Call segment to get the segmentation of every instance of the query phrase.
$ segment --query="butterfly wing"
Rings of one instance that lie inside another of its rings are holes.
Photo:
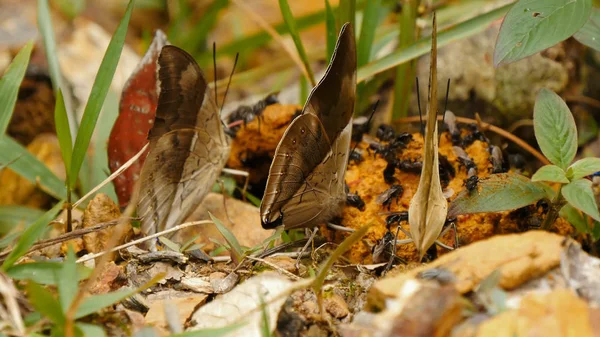
[[[349,151],[352,126],[350,122],[354,108],[356,74],[356,54],[352,29],[347,23],[342,29],[331,63],[324,77],[313,90],[301,115],[290,124],[277,148],[270,170],[264,197],[261,203],[261,221],[264,228],[273,228],[283,224],[287,228],[311,227],[329,219],[339,213],[345,200],[344,179]]]
[[[150,150],[141,172],[140,200],[138,204],[138,213],[142,218],[142,230],[147,235],[170,228],[184,220],[200,202],[208,192],[226,162],[229,152],[229,141],[224,132],[212,91],[194,59],[184,51],[174,46],[166,46],[162,49],[158,62],[159,68],[158,75],[160,90],[155,122],[149,133]]]

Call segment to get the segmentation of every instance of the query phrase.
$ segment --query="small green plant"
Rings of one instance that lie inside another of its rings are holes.
[[[509,11],[503,21],[496,44],[494,55],[494,65],[497,66],[519,60],[548,48],[574,35],[582,43],[598,50],[599,43],[594,37],[598,36],[600,29],[595,23],[598,19],[599,11],[592,11],[592,0],[519,0]]]
[[[550,229],[559,215],[568,220],[581,234],[591,234],[594,241],[600,239],[600,219],[600,215],[592,188],[592,182],[585,177],[600,171],[600,158],[583,158],[573,163],[577,150],[577,129],[573,116],[565,102],[555,93],[547,89],[541,89],[536,98],[533,121],[535,136],[542,152],[552,164],[541,167],[530,180],[523,176],[509,173],[493,175],[480,181],[477,192],[464,191],[451,203],[449,216],[470,213],[506,211],[526,206],[543,199],[549,200],[549,210],[542,225],[542,229]],[[560,184],[557,193],[546,183]],[[590,217],[594,222],[590,223]]]
[[[68,322],[67,313],[74,300],[79,288],[79,281],[89,275],[89,269],[82,274],[81,268],[77,266],[75,254],[70,246],[67,256],[63,263],[44,263],[28,264],[40,269],[45,276],[50,272],[54,275],[53,279],[46,277],[46,283],[56,285],[56,293],[32,280],[26,280],[25,291],[28,299],[35,310],[39,313],[37,322],[34,322],[39,332],[43,330],[50,330],[52,336],[105,336],[104,329],[100,326],[80,321],[84,317],[88,316],[146,289],[156,283],[164,274],[159,275],[138,289],[122,289],[114,292],[86,297],[79,308],[74,318],[76,322]],[[31,267],[31,275],[36,275]],[[46,264],[53,267],[46,269]]]

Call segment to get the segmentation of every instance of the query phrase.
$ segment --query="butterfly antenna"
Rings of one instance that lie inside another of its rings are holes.
[[[444,107],[442,123],[442,128],[445,124],[445,119],[447,108],[448,100],[449,96],[450,82],[450,77],[447,82],[447,90],[445,98],[445,103]]]
[[[380,102],[380,100],[377,100],[377,101],[374,105],[371,113],[369,118],[366,123],[367,127],[368,130],[370,128],[368,127]],[[356,142],[355,146],[353,148],[350,153],[350,156],[355,151],[360,142]]]
[[[233,67],[229,77],[228,83],[224,95],[221,107],[220,114],[222,113],[223,107],[225,103],[226,97],[231,83],[233,74],[234,74],[236,66],[238,61],[239,55],[239,53],[236,53],[236,55]]]
[[[214,80],[214,88],[215,98],[215,102],[218,106],[218,99],[217,80],[217,73],[216,54],[216,42],[213,42],[213,60]]]
[[[420,98],[419,81],[417,76],[416,80],[416,84],[417,100],[419,113],[420,123],[420,130],[423,137],[425,136],[424,133],[424,126],[423,122],[421,105],[420,100]]]

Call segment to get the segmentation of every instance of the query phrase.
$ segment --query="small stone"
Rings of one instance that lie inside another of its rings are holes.
[[[333,294],[332,296],[328,297],[324,300],[324,304],[326,311],[330,314],[335,318],[340,319],[345,317],[349,315],[349,311],[348,306],[344,299],[338,294]]]
[[[166,301],[170,301],[173,304],[168,307],[171,308],[177,308],[179,323],[183,326],[187,320],[197,307],[203,305],[206,301],[208,297],[207,295],[191,295],[184,298],[175,298],[156,301],[152,303],[145,317],[147,323],[158,327],[165,328],[167,327],[167,315],[165,315],[165,305]]]

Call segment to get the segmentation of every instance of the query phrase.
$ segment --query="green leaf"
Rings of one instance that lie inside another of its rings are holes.
[[[557,94],[547,89],[543,88],[538,92],[535,103],[533,120],[535,136],[542,152],[548,159],[552,163],[566,171],[575,157],[577,150],[577,131],[575,122],[573,116],[565,102]]]
[[[595,173],[600,171],[600,158],[589,157],[591,158],[584,158],[579,160],[574,163],[568,168],[567,173],[568,178],[572,180],[576,180]]]
[[[55,106],[54,116],[57,136],[66,172],[67,172],[67,178],[69,175],[69,171],[71,166],[72,148],[73,146],[68,118],[63,98],[62,92],[59,88],[57,95]],[[67,188],[71,188],[69,185]]]
[[[427,37],[419,40],[414,44],[401,50],[398,50],[380,59],[359,68],[357,72],[357,82],[361,82],[377,74],[426,54],[431,50],[431,37]],[[500,18],[507,12],[511,4],[501,7],[458,24],[452,26],[448,29],[438,32],[437,37],[438,48],[442,47],[456,41],[472,36],[485,30],[491,23]]]
[[[284,21],[293,40],[301,60],[305,67],[308,74],[308,79],[311,83],[315,83],[314,75],[311,69],[309,60],[301,40],[296,23],[288,3],[287,0],[279,0],[279,4],[280,8]]]
[[[0,234],[5,234],[9,232],[14,228],[19,225],[23,223],[32,223],[45,213],[41,210],[25,206],[15,205],[0,205]]]
[[[593,238],[594,242],[598,241],[600,238],[600,222],[594,220],[593,222],[593,226],[591,230],[592,240]]]
[[[592,182],[586,179],[578,179],[562,187],[561,192],[564,197],[571,205],[592,217],[595,221],[600,221],[600,216],[592,188]]]
[[[212,190],[212,192],[217,193],[221,193],[221,194],[225,193],[228,195],[233,195],[234,192],[236,187],[236,179],[230,176],[223,176],[219,178],[220,182],[216,181],[213,185]]]
[[[359,67],[367,64],[370,60],[371,50],[375,36],[375,32],[380,21],[379,18],[379,14],[381,7],[381,0],[371,0],[368,1],[364,11],[361,30],[358,42],[357,57],[357,66]]]
[[[542,167],[532,176],[531,181],[535,182],[538,181],[544,181],[562,183],[569,183],[569,178],[568,180],[566,176],[564,170],[559,167],[555,165],[546,165]]]
[[[27,251],[42,235],[45,231],[49,223],[54,220],[59,211],[62,209],[63,202],[61,201],[56,204],[53,208],[48,211],[34,223],[26,229],[17,242],[17,243],[2,265],[2,270],[6,272],[20,257],[24,255]]]
[[[97,325],[85,323],[77,322],[75,325],[76,328],[80,330],[83,336],[88,337],[105,337],[106,333],[102,327]]]
[[[8,269],[7,275],[16,280],[30,280],[43,285],[55,285],[56,283],[55,273],[56,273],[63,268],[63,263],[55,262],[33,262],[31,263],[26,263],[15,265]],[[78,282],[82,280],[87,279],[93,270],[78,263],[76,270],[77,273],[74,279]]]
[[[209,216],[219,231],[231,248],[232,258],[236,263],[241,262],[243,258],[244,252],[239,242],[232,232],[223,225],[220,220],[215,217],[209,212]]]
[[[11,165],[9,168],[32,183],[38,185],[46,192],[58,199],[66,199],[66,190],[64,182],[62,181],[41,162],[21,145],[8,136],[0,137],[0,162],[8,162],[12,160],[17,156],[21,157]]]
[[[598,51],[600,51],[600,8],[593,8],[589,19],[580,30],[575,33],[573,37],[581,43]]]
[[[570,223],[576,229],[578,233],[589,233],[588,223],[584,218],[578,209],[569,204],[565,204],[560,210],[559,215]]]
[[[32,282],[28,282],[25,288],[27,296],[31,304],[36,310],[49,319],[58,326],[63,326],[65,319],[63,312],[59,303],[50,291],[39,285]]]
[[[72,246],[69,245],[66,259],[63,263],[62,268],[56,271],[56,284],[58,288],[59,295],[59,299],[63,312],[67,312],[78,291],[77,267],[75,254]]]
[[[130,18],[134,3],[134,0],[130,0],[125,14],[114,34],[109,44],[93,84],[88,101],[85,108],[78,133],[75,142],[72,158],[72,162],[69,179],[70,179],[70,186],[74,186],[75,184],[89,145],[97,121],[116,69],[124,43]]]
[[[527,178],[518,174],[508,173],[494,174],[479,181],[477,190],[472,191],[464,190],[451,202],[448,213],[448,217],[453,217],[462,214],[466,214],[488,212],[496,212],[514,210],[534,203],[543,198],[551,198],[552,193],[549,187],[543,183],[537,182],[532,182]]]
[[[504,19],[497,40],[494,53],[494,65],[498,66],[519,60],[550,47],[568,38],[580,29],[586,22],[590,16],[592,5],[590,0],[520,0],[513,6]]]
[[[159,273],[144,285],[136,289],[122,289],[109,293],[89,296],[84,299],[75,316],[75,320],[99,311],[106,307],[110,306],[149,288],[165,277],[165,273]]]
[[[4,74],[0,80],[0,137],[5,134],[16,104],[21,83],[24,77],[29,61],[33,45],[34,44],[30,41],[22,48],[7,68]]]
[[[336,25],[334,12],[329,2],[329,0],[325,0],[325,11],[326,33],[326,37],[327,49],[326,60],[331,60],[334,52],[337,38],[337,29]]]

